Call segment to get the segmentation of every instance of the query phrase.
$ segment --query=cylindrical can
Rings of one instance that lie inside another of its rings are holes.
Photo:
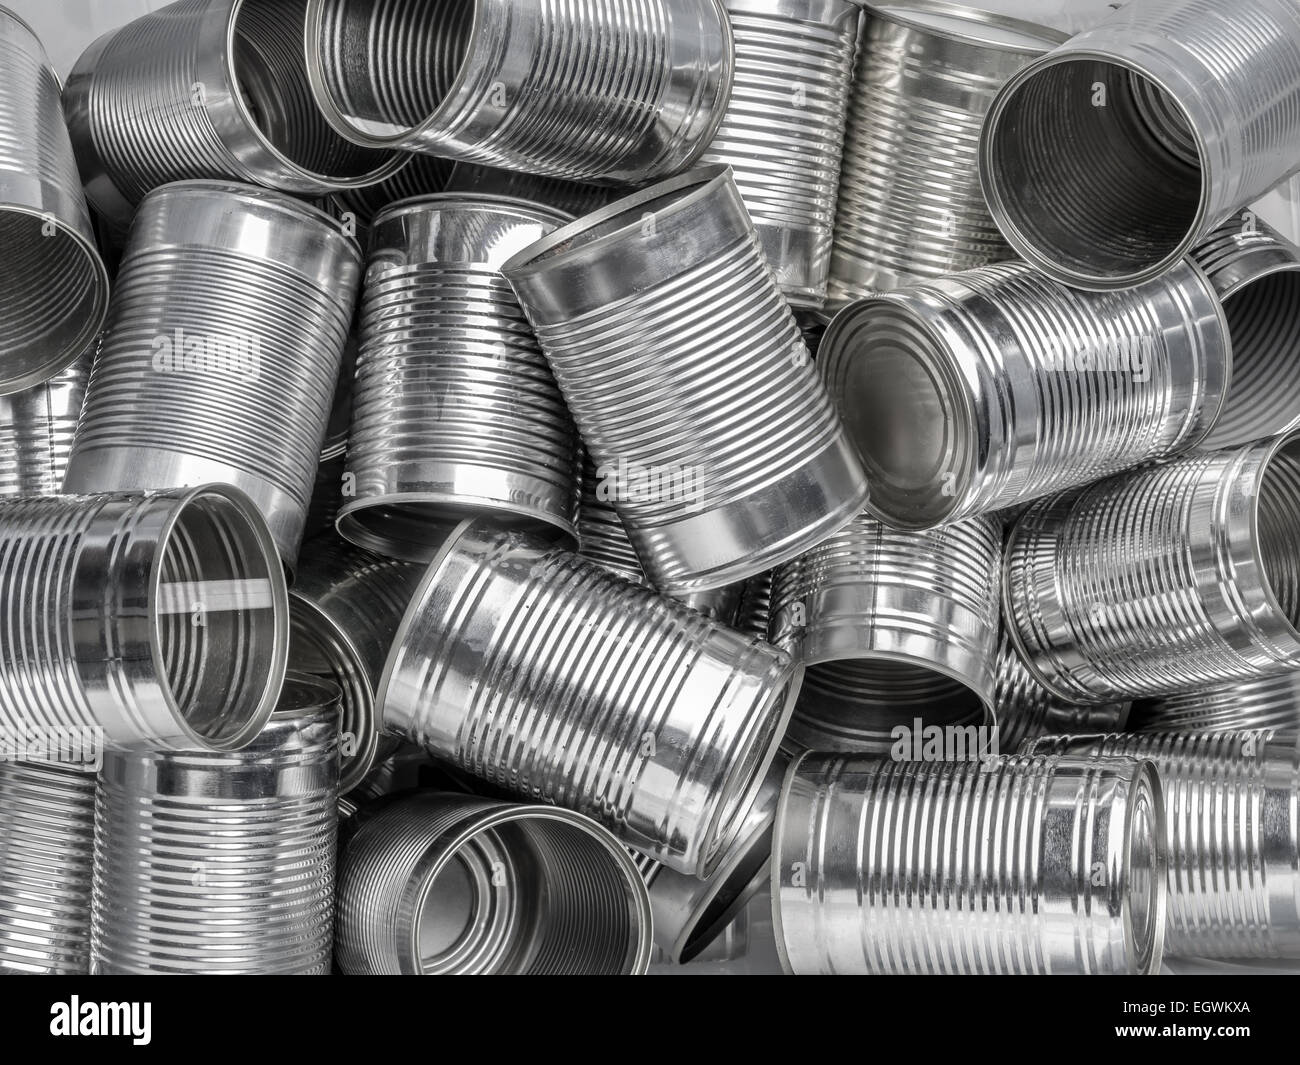
[[[1033,754],[1096,758],[1104,762],[1117,757],[1148,759],[1156,765],[1163,786],[1167,810],[1168,898],[1165,944],[1167,954],[1185,957],[1300,957],[1300,743],[1295,735],[1275,739],[1267,731],[1177,735],[1047,737],[1025,745]]]
[[[249,498],[231,486],[211,485],[131,496],[49,497],[0,501],[0,602],[8,603],[6,623],[0,627],[0,729],[9,734],[66,731],[87,741],[161,748],[232,750],[245,746],[259,733],[274,707],[286,667],[289,615],[284,575],[265,523]]]
[[[405,201],[381,213],[373,223],[362,305],[360,345],[347,461],[356,486],[339,511],[338,532],[362,548],[410,561],[430,562],[445,537],[448,524],[480,513],[508,521],[555,527],[576,543],[581,443],[556,382],[508,282],[498,273],[503,261],[570,220],[564,215],[523,201],[446,194]]]
[[[1232,362],[1228,325],[1212,284],[1189,260],[1143,286],[1120,292],[1092,293],[1067,288],[1019,262],[992,265],[869,297],[843,310],[826,330],[817,359],[847,428],[862,456],[872,487],[867,509],[890,525],[917,529],[1012,506],[1186,449],[1206,437],[1225,399]]]
[[[989,109],[980,141],[979,174],[990,212],[1010,245],[1038,269],[1064,283],[1088,289],[1123,288],[1154,278],[1190,253],[1224,219],[1265,194],[1300,167],[1294,147],[1300,140],[1300,8],[1291,0],[1240,0],[1228,11],[1206,0],[1139,0],[1122,7],[1021,70],[1006,83]]]
[[[829,304],[836,307],[878,291],[887,291],[907,283],[1015,258],[988,213],[979,185],[977,166],[979,136],[983,119],[999,88],[1018,70],[1065,36],[1031,23],[931,0],[868,6],[856,61],[844,148],[830,272]]]
[[[102,35],[78,58],[63,94],[69,128],[88,195],[98,210],[116,222],[125,222],[148,193],[159,186],[186,179],[229,179],[310,196],[371,184],[399,170],[406,158],[400,153],[362,147],[338,135],[315,106],[308,81],[303,46],[307,0],[179,0]]]
[[[1134,703],[1128,724],[1096,728],[1077,728],[1069,730],[1077,733],[1119,731],[1173,733],[1203,733],[1269,729],[1288,734],[1300,732],[1300,668],[1281,673],[1173,694]]]
[[[594,463],[615,477],[613,502],[653,586],[671,595],[736,583],[798,555],[853,519],[867,498],[866,478],[760,249],[743,202],[727,168],[707,167],[653,186],[558,230],[508,261],[503,268],[534,328]]]
[[[735,70],[730,102],[719,127],[701,162],[730,165],[765,256],[785,297],[794,306],[820,308],[825,301],[848,100],[861,7],[849,0],[724,0],[735,43]]]
[[[656,945],[669,962],[685,964],[699,957],[745,910],[751,899],[768,884],[773,822],[789,760],[787,754],[779,753],[768,769],[760,791],[731,847],[707,881],[675,871],[644,857],[637,862],[648,885]]]
[[[998,751],[1013,753],[1023,741],[1040,736],[1121,731],[1129,727],[1130,715],[1136,715],[1136,708],[1128,701],[1098,704],[1071,703],[1057,698],[1037,681],[1017,655],[1012,641],[1004,631],[998,648],[995,705],[998,733]]]
[[[1202,446],[1211,450],[1243,444],[1300,429],[1300,250],[1248,210],[1232,216],[1208,236],[1194,251],[1194,258],[1211,281],[1221,301],[1231,342],[1231,378],[1223,409]]]
[[[360,250],[326,214],[284,195],[248,186],[195,180],[166,186],[149,194],[136,216],[114,294],[108,328],[95,361],[64,484],[67,492],[149,490],[207,481],[230,483],[246,491],[264,513],[286,566],[294,567],[347,336],[360,268]]]
[[[321,447],[302,538],[304,542],[321,535],[334,536],[338,512],[343,503],[345,490],[353,491],[355,486],[347,476],[346,459],[352,408],[352,395],[358,345],[355,322],[345,346],[339,374]]]
[[[610,483],[587,458],[583,461],[582,494],[577,525],[580,555],[625,579],[641,585],[650,586],[620,517],[609,500]],[[728,625],[735,624],[746,582],[740,582],[725,587],[683,594],[671,597],[714,619]]]
[[[0,266],[0,395],[31,388],[65,369],[87,350],[102,326],[109,299],[109,276],[99,253],[61,106],[59,81],[38,38],[28,25],[6,8],[0,6],[0,238],[5,249]]]
[[[344,974],[468,974],[609,975],[645,973],[652,947],[650,905],[644,882],[629,854],[607,830],[589,818],[567,810],[423,791],[402,797],[366,819],[343,849],[339,867],[337,960]]]
[[[707,877],[726,854],[756,797],[796,698],[801,671],[787,654],[610,573],[537,535],[466,524],[456,532],[424,577],[394,643],[376,699],[386,727],[425,747],[432,755],[518,794],[584,812],[610,828],[624,843],[684,873]]]
[[[783,966],[792,973],[1025,974],[1144,974],[1159,971],[1165,923],[1166,877],[1165,813],[1160,780],[1150,762],[1124,758],[1100,760],[1001,757],[982,762],[896,762],[865,757],[808,753],[794,763],[785,781],[774,834],[772,877],[774,931]]]
[[[397,148],[572,180],[642,183],[689,167],[709,143],[727,105],[733,70],[733,43],[724,10],[718,0],[603,0],[595,5],[574,7],[555,0],[479,0],[454,6],[431,7],[418,0],[309,0],[306,35],[308,70],[317,104],[335,129],[354,142],[374,148]]]
[[[61,492],[74,436],[84,399],[91,362],[90,352],[49,380],[18,393],[0,397],[0,496],[36,496],[55,495]]]
[[[507,170],[460,161],[452,164],[445,191],[475,196],[505,196],[544,206],[576,218],[604,207],[618,197],[618,191],[609,187],[542,176],[529,172]],[[416,155],[412,168],[420,160],[428,157]]]
[[[161,752],[142,750],[108,755],[101,773],[96,798],[96,830],[91,969],[93,974],[328,974],[333,946],[338,779],[338,689],[332,683],[291,673],[268,725],[245,749],[237,752]]]
[[[0,854],[0,973],[88,974],[90,961],[91,895],[93,861],[95,772],[52,763],[30,763],[0,760]]]
[[[997,753],[993,724],[995,671],[999,631],[999,591],[1002,530],[997,521],[983,516],[922,533],[893,530],[865,515],[776,572],[772,588],[771,641],[806,666],[805,682],[788,731],[788,740],[814,750],[888,752],[900,736],[931,726],[969,727],[978,751]]]
[[[395,634],[423,571],[416,565],[371,555],[329,534],[308,542],[289,597],[291,630],[290,667],[296,671],[329,678],[341,689],[340,790],[345,793],[360,783],[373,766],[379,751],[379,726],[373,697]]]
[[[1186,691],[1300,668],[1300,548],[1294,516],[1300,511],[1300,433],[1238,448],[1185,457],[1040,500],[1017,521],[1008,538],[1004,562],[1004,617],[1019,654],[1036,678],[1059,697],[1074,702],[1101,702]]]

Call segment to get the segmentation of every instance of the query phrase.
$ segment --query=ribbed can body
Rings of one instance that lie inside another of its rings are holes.
[[[1282,672],[1300,665],[1300,547],[1293,522],[1300,499],[1300,441],[1294,435],[1234,449],[1186,457],[1036,502],[1017,522],[1009,537],[1004,560],[1004,617],[1021,657],[1040,681],[1061,698],[1078,702],[1100,702],[1185,691]]]
[[[291,635],[290,667],[296,671],[329,678],[341,689],[340,790],[344,793],[360,783],[374,764],[380,748],[379,723],[373,698],[394,636],[423,571],[416,565],[373,555],[328,534],[308,543],[290,594]]]
[[[265,730],[244,750],[219,754],[135,752],[109,755],[101,772],[96,798],[95,882],[92,933],[93,974],[328,974],[332,954],[338,789],[338,692],[334,686],[290,677],[281,703]]]
[[[108,33],[89,46],[73,68],[63,96],[72,140],[91,201],[109,218],[124,223],[149,191],[161,185],[187,179],[231,179],[310,196],[371,183],[395,172],[404,162],[397,154],[354,145],[333,130],[314,106],[301,47],[307,0],[179,0]]]
[[[289,621],[284,576],[264,523],[246,496],[223,485],[137,496],[49,497],[0,501],[0,600],[8,604],[6,625],[0,626],[0,728],[5,734],[159,747],[237,748],[257,734],[271,712],[285,669]]]
[[[1266,732],[1227,732],[1218,734],[1052,737],[1031,745],[1035,754],[1065,754],[1098,758],[1133,757],[1151,760],[1157,767],[1165,793],[1169,858],[1166,951],[1173,957],[1300,957],[1300,754],[1295,735],[1276,739]]]
[[[0,240],[5,250],[0,269],[0,395],[18,392],[46,381],[74,362],[89,347],[101,326],[108,306],[108,273],[96,247],[94,233],[62,109],[58,78],[33,30],[6,8],[0,7]]]
[[[978,518],[921,533],[895,531],[864,515],[775,573],[772,588],[771,641],[806,665],[805,683],[788,732],[789,739],[813,750],[887,751],[896,726],[912,729],[917,718],[928,724],[975,726],[991,723],[998,638],[1001,526],[991,518]]]
[[[0,496],[40,496],[57,494],[61,491],[74,435],[84,399],[91,361],[89,353],[48,381],[15,394],[0,397]]]
[[[980,148],[980,177],[990,210],[1012,247],[1036,267],[1063,282],[1085,288],[1123,288],[1157,276],[1187,254],[1228,216],[1262,196],[1300,168],[1293,146],[1300,140],[1300,11],[1291,0],[1245,0],[1227,9],[1217,0],[1147,0],[1121,8],[1031,64],[1007,82],[989,110]]]
[[[0,801],[6,814],[0,821],[0,973],[85,974],[89,972],[91,895],[93,857],[95,774],[61,765],[0,761]]]
[[[556,0],[476,0],[473,4],[434,8],[415,0],[375,5],[357,0],[309,0],[306,55],[316,101],[336,129],[358,143],[421,151],[449,158],[565,179],[639,183],[689,167],[708,143],[726,107],[732,75],[732,42],[724,10],[716,0],[603,0],[597,5],[575,6]],[[364,48],[369,61],[358,65],[353,57]]]
[[[342,535],[371,550],[414,561],[430,561],[446,531],[438,525],[481,513],[558,528],[576,540],[580,452],[578,435],[555,380],[508,282],[498,272],[505,259],[567,222],[569,217],[523,201],[449,194],[405,202],[381,214],[373,225],[362,307],[361,331],[347,463],[356,480],[354,497],[345,500],[337,524]]]
[[[1133,706],[1128,731],[1138,732],[1203,733],[1228,731],[1270,729],[1287,734],[1300,732],[1300,669],[1138,701]],[[1073,732],[1114,730],[1074,728]]]
[[[1016,23],[1003,42],[983,36],[978,14],[968,11],[970,37],[952,33],[951,19],[944,28],[928,25],[924,13],[866,12],[848,111],[830,274],[829,304],[839,306],[877,291],[887,291],[917,279],[937,276],[1014,258],[989,214],[980,191],[977,167],[979,136],[984,116],[1003,83],[1052,42],[1034,37],[1050,32]]]
[[[866,298],[841,313],[823,337],[818,360],[849,431],[858,444],[873,484],[868,508],[884,521],[904,527],[923,527],[1009,507],[1184,450],[1205,437],[1223,405],[1234,361],[1227,323],[1211,281],[1190,262],[1182,262],[1155,281],[1125,291],[1096,293],[1067,288],[1020,262],[992,265]]]
[[[645,885],[628,852],[600,824],[570,811],[426,791],[407,795],[370,817],[346,843],[340,862],[337,957],[344,974],[452,974],[609,975],[645,973],[651,953],[651,915]]]
[[[729,585],[796,556],[848,522],[861,508],[867,490],[861,469],[762,253],[734,182],[726,170],[710,167],[661,183],[564,228],[518,255],[503,268],[530,319],[598,472],[615,483],[613,502],[652,584],[669,595]]]
[[[360,266],[358,249],[327,216],[284,195],[243,185],[182,181],[151,193],[135,218],[115,289],[109,326],[94,365],[64,484],[68,492],[159,489],[187,483],[222,481],[243,488],[261,507],[287,566],[293,567],[302,534],[348,331]]]
[[[617,512],[606,497],[608,485],[588,459],[583,464],[582,491],[578,521],[579,554],[617,575],[638,584],[649,586],[640,562]],[[730,625],[736,622],[746,582],[741,582],[720,588],[678,595],[673,598],[718,621]]]
[[[385,727],[423,746],[434,756],[522,796],[574,809],[610,827],[624,843],[686,873],[704,876],[720,861],[752,803],[782,733],[798,687],[799,671],[788,655],[609,573],[540,537],[472,527],[461,529],[426,575],[394,643],[378,698]]]
[[[1201,446],[1210,449],[1229,447],[1285,433],[1300,427],[1300,249],[1247,209],[1230,217],[1197,246],[1192,257],[1208,277],[1222,303],[1232,347],[1231,384],[1221,414]]]
[[[807,754],[795,764],[784,785],[774,841],[773,908],[777,945],[787,970],[797,973],[1080,974],[1158,972],[1165,919],[1166,858],[1161,784],[1150,763],[1120,758],[1089,763],[1043,758],[997,758],[984,763],[893,762],[854,756]]]
[[[727,0],[726,7],[735,43],[735,72],[729,106],[702,162],[730,165],[765,255],[787,300],[794,306],[820,307],[825,301],[847,107],[860,14],[858,5],[842,0]]]

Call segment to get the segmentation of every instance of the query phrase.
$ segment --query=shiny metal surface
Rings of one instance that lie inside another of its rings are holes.
[[[1300,429],[1300,249],[1248,210],[1233,215],[1194,249],[1193,258],[1208,276],[1221,301],[1232,345],[1232,374],[1224,408],[1202,446],[1208,449],[1225,448]]]
[[[600,824],[572,811],[424,791],[407,795],[367,819],[345,846],[340,860],[337,959],[344,974],[448,974],[609,975],[645,973],[651,954],[651,913],[645,885],[628,852]]]
[[[302,44],[308,0],[180,0],[101,36],[80,56],[68,79],[63,99],[72,140],[89,199],[110,219],[124,224],[145,196],[160,185],[187,179],[229,179],[311,196],[370,184],[394,173],[405,161],[400,153],[358,147],[335,132],[315,107],[308,82]]]
[[[1088,289],[1122,288],[1156,277],[1190,253],[1220,223],[1300,169],[1294,146],[1300,139],[1300,8],[1291,0],[1241,0],[1227,8],[1217,0],[1141,0],[1121,8],[1020,71],[1002,89],[988,113],[980,144],[980,179],[991,213],[1008,242],[1032,265],[1064,283]]]
[[[787,735],[789,742],[815,750],[887,753],[895,741],[895,728],[915,729],[918,719],[925,726],[993,726],[994,683],[998,642],[1001,526],[990,518],[976,518],[924,533],[895,531],[864,515],[775,573],[772,588],[771,641],[806,666],[805,680]]]
[[[1038,682],[1019,658],[1009,637],[1004,631],[998,647],[995,699],[999,751],[1013,753],[1023,741],[1041,736],[1076,733],[1114,732],[1134,727],[1138,712],[1136,706],[1128,701],[1094,704],[1068,702],[1057,697]]]
[[[1300,669],[1135,702],[1126,731],[1197,733],[1268,729],[1286,733],[1300,732]],[[1114,731],[1106,728],[1075,728],[1074,732]]]
[[[566,179],[640,183],[689,167],[709,142],[728,103],[734,52],[726,16],[718,0],[606,0],[578,8],[551,0],[483,0],[432,7],[417,0],[309,0],[306,35],[308,68],[315,100],[332,125],[351,141],[377,148],[403,148],[461,160]]]
[[[0,974],[85,974],[89,973],[94,819],[95,773],[54,764],[1,761],[0,766],[0,863]]]
[[[860,14],[859,6],[846,0],[724,0],[735,44],[735,69],[729,106],[701,162],[730,166],[761,246],[790,305],[820,308],[825,301],[842,149]]]
[[[859,44],[844,147],[830,274],[830,304],[837,307],[877,291],[888,291],[906,283],[1015,258],[988,213],[980,188],[976,164],[981,123],[999,88],[1030,60],[1065,37],[1043,27],[967,7],[929,2],[868,5]]]
[[[296,671],[331,679],[341,690],[340,792],[347,792],[363,780],[379,755],[380,731],[373,695],[399,624],[423,572],[421,567],[371,554],[329,535],[308,542],[289,595],[290,619],[290,667]]]
[[[694,960],[715,943],[744,911],[752,898],[768,884],[773,824],[782,786],[789,761],[788,755],[780,752],[770,765],[757,796],[726,855],[706,882],[646,859],[639,862],[649,890],[656,946],[668,961],[684,964]]]
[[[866,507],[883,521],[902,528],[921,528],[1010,507],[1186,449],[1206,437],[1225,400],[1233,360],[1228,323],[1209,279],[1188,261],[1139,288],[1095,294],[1065,287],[1021,263],[998,264],[913,285],[856,302],[837,315],[822,340],[818,362],[848,430],[862,456],[873,489]]]
[[[151,192],[136,216],[112,302],[108,330],[93,369],[64,484],[66,492],[155,489],[211,481],[231,483],[246,491],[263,512],[287,567],[295,565],[348,330],[360,268],[359,250],[331,218],[305,204],[271,191],[227,182],[180,182]]]
[[[1168,862],[1166,952],[1172,956],[1300,958],[1300,752],[1295,735],[1281,740],[1263,732],[1213,734],[1053,737],[1031,743],[1031,752],[1107,759],[1120,756],[1148,759],[1156,765],[1166,797]]]
[[[774,927],[784,968],[795,973],[1091,974],[1156,972],[1160,966],[1166,907],[1165,811],[1160,780],[1150,762],[1116,758],[1099,761],[1004,757],[985,763],[899,763],[856,756],[806,754],[796,762],[785,782],[775,830],[772,881]]]
[[[736,185],[725,168],[707,167],[653,186],[561,229],[515,256],[503,268],[536,332],[599,475],[616,474],[617,498],[612,499],[650,581],[664,593],[678,594],[730,585],[798,555],[852,519],[867,496],[866,480],[762,254]]]
[[[447,532],[446,525],[475,515],[556,528],[576,541],[581,449],[577,431],[533,332],[500,269],[505,260],[570,220],[567,216],[523,201],[446,194],[406,201],[381,213],[373,223],[362,305],[361,332],[348,451],[348,468],[355,478],[355,492],[340,508],[337,528],[344,537],[369,550],[410,561],[431,561]]]
[[[98,250],[60,102],[59,81],[35,33],[8,8],[0,7],[0,245],[5,249],[0,268],[0,395],[23,391],[57,375],[86,351],[99,331],[108,306],[109,278]]]
[[[502,196],[520,199],[556,210],[574,218],[585,215],[606,206],[620,195],[616,189],[518,171],[459,161],[452,164],[445,191],[478,196]],[[416,155],[415,159],[431,158]]]
[[[611,502],[606,498],[605,485],[588,457],[583,457],[582,492],[577,525],[580,555],[626,580],[648,587],[649,583],[623,524]],[[724,587],[682,594],[671,597],[717,621],[744,629],[736,622],[747,581]]]
[[[284,674],[288,641],[288,608],[284,577],[264,521],[248,497],[229,485],[210,485],[147,494],[17,499],[0,501],[0,601],[7,603],[8,622],[0,628],[0,729],[9,735],[73,728],[95,731],[110,745],[146,745],[160,749],[239,750],[257,736],[273,710]]]
[[[397,635],[377,696],[385,728],[425,747],[434,757],[528,798],[572,808],[605,824],[626,844],[683,873],[707,876],[717,867],[742,825],[772,759],[798,689],[801,672],[788,655],[624,580],[537,535],[466,524],[455,533],[426,574]]]
[[[1059,697],[1076,702],[1098,702],[1187,691],[1300,667],[1300,551],[1300,436],[1293,435],[1242,447],[1178,459],[1039,501],[1024,514],[1011,531],[1004,560],[1004,617],[1021,657],[1038,679]]]
[[[0,396],[0,496],[40,496],[57,494],[61,491],[74,435],[84,398],[93,353],[88,353],[46,382],[10,395]]]
[[[319,679],[290,673],[271,720],[249,745],[239,752],[160,752],[144,750],[108,755],[100,777],[97,795],[91,970],[95,974],[328,974],[333,942],[338,779],[338,688]]]

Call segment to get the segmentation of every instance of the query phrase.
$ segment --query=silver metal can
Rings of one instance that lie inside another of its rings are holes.
[[[290,674],[274,714],[249,746],[237,752],[160,752],[141,749],[110,754],[100,775],[97,794],[91,972],[95,974],[328,974],[333,945],[338,779],[338,688],[330,682]]]
[[[669,595],[706,590],[737,582],[796,556],[853,519],[868,494],[865,477],[761,251],[737,187],[726,168],[709,167],[660,183],[563,228],[518,254],[503,267],[538,337],[598,473],[617,482],[613,502],[652,584]]]
[[[6,8],[0,6],[0,242],[4,249],[0,272],[0,394],[19,392],[50,379],[78,359],[89,348],[102,325],[109,299],[109,277],[97,245],[61,105],[59,80],[32,28]]]
[[[1291,0],[1239,0],[1228,9],[1213,0],[1136,0],[1024,68],[1005,84],[989,110],[980,141],[979,172],[989,210],[1009,243],[1026,261],[1065,284],[1088,289],[1123,288],[1154,278],[1184,258],[1223,220],[1263,195],[1300,168],[1294,145],[1300,141],[1300,8]]]
[[[1100,760],[1003,757],[980,763],[891,762],[854,755],[806,754],[794,764],[785,782],[773,841],[773,919],[778,949],[785,969],[794,973],[1081,974],[1159,972],[1165,926],[1167,850],[1161,782],[1152,763],[1124,758]]]
[[[196,181],[172,184],[151,192],[136,215],[114,295],[108,328],[95,361],[63,488],[68,492],[153,490],[214,480],[236,485],[258,502],[287,567],[295,565],[346,341],[360,269],[360,252],[335,221],[314,208],[273,191],[229,183]]]
[[[574,809],[605,824],[626,844],[684,873],[707,877],[721,863],[753,804],[797,696],[801,671],[787,654],[614,575],[538,535],[467,523],[458,530],[426,573],[396,637],[376,699],[386,726],[448,763],[518,795]]]

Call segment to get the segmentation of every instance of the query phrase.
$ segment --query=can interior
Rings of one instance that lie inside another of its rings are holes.
[[[1230,387],[1221,415],[1201,446],[1210,450],[1230,447],[1272,437],[1293,428],[1300,417],[1300,268],[1269,274],[1237,290],[1222,301],[1232,346],[1232,365]]]
[[[323,4],[318,45],[323,61],[323,80],[335,107],[361,132],[372,137],[399,137],[422,125],[438,110],[454,85],[468,54],[476,5],[474,0],[445,0],[436,4],[420,0],[328,0]]]
[[[278,685],[277,664],[285,655],[278,629],[271,568],[280,566],[278,558],[267,552],[252,523],[236,505],[223,495],[200,493],[184,506],[165,543],[161,560],[157,623],[163,677],[187,726],[211,744],[220,745],[239,735],[258,711],[272,682]]]
[[[0,350],[3,354],[3,383],[13,385],[8,392],[38,384],[73,362],[91,345],[107,301],[107,282],[96,253],[63,224],[48,216],[0,205],[0,245],[5,251],[0,271]]]
[[[998,114],[991,118],[985,176],[1015,232],[1031,251],[1075,276],[1105,282],[1158,266],[1183,252],[1201,213],[1202,163],[1196,142],[1180,105],[1153,81],[1121,65],[1084,57],[1040,66],[1007,93]]]
[[[1257,537],[1264,573],[1264,579],[1293,630],[1300,630],[1300,527],[1295,518],[1300,512],[1300,437],[1296,437],[1277,451],[1265,467],[1259,485],[1257,505]]]

